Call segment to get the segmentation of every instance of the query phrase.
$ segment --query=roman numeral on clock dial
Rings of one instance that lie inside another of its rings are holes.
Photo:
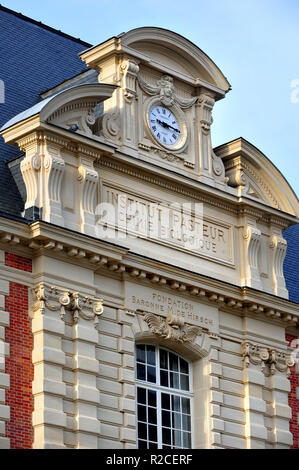
[[[179,140],[181,136],[180,128],[177,120],[175,116],[172,111],[167,108],[163,106],[155,105],[157,106],[152,107],[149,113],[149,122],[152,132],[156,139],[164,145],[169,146],[175,145]]]

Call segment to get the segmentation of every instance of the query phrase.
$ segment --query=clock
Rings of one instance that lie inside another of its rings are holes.
[[[173,112],[168,108],[164,106],[160,105],[155,105],[150,108],[148,115],[148,120],[149,126],[153,135],[163,146],[170,147],[177,147],[183,139],[183,134],[181,126],[179,125],[179,121]]]

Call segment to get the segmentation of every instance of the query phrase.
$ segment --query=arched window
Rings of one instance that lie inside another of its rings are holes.
[[[136,349],[136,373],[137,395],[137,430],[138,448],[163,448],[173,449],[186,448],[190,449],[192,445],[191,416],[192,410],[192,393],[191,364],[175,353],[160,347],[148,344],[137,344]]]

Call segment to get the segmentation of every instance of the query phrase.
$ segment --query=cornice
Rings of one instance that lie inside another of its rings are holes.
[[[75,263],[86,265],[95,271],[103,269],[131,278],[140,282],[147,282],[155,286],[170,289],[180,295],[188,295],[199,298],[203,301],[217,305],[219,309],[236,313],[240,316],[251,316],[287,326],[299,327],[299,306],[291,301],[260,291],[251,288],[237,286],[171,265],[163,264],[157,260],[148,259],[130,252],[128,249],[40,221],[33,222],[30,227],[2,218],[0,232],[0,242],[8,247],[13,246],[14,250],[19,246],[27,250],[28,256],[33,257],[42,253]]]
[[[179,175],[175,172],[166,170],[164,168],[145,165],[146,162],[141,162],[134,157],[134,162],[125,161],[121,154],[117,150],[111,159],[103,156],[99,162],[99,167],[108,168],[114,171],[119,172],[146,182],[183,195],[189,198],[195,199],[198,202],[202,202],[240,216],[247,215],[253,216],[260,220],[270,220],[284,228],[288,227],[290,224],[299,223],[298,219],[290,214],[285,213],[265,204],[235,196],[229,192],[225,192],[212,186],[205,185],[200,182],[183,175]]]

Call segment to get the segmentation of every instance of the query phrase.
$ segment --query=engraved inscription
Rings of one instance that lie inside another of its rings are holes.
[[[110,227],[134,237],[147,239],[184,249],[195,254],[203,254],[218,260],[232,261],[231,237],[230,228],[207,220],[203,214],[203,204],[196,204],[195,211],[191,204],[172,204],[151,202],[129,194],[123,193],[111,188],[104,187],[104,203],[115,209],[104,212],[108,215],[108,220],[102,217],[98,219],[102,224],[106,223]]]

